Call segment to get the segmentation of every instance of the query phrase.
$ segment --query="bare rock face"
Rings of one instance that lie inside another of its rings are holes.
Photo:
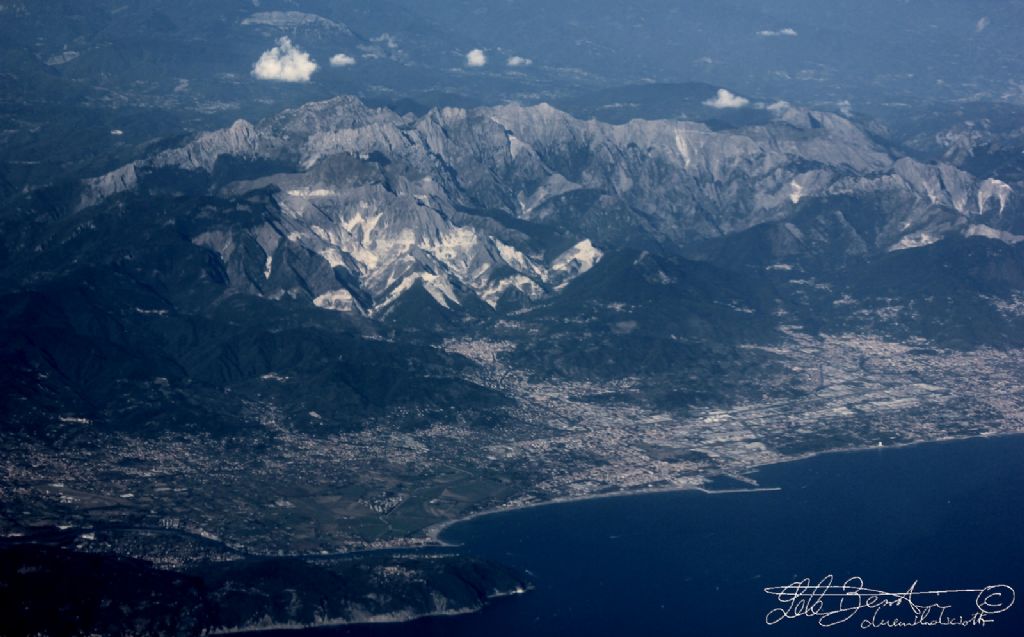
[[[253,179],[210,180],[211,194],[229,198],[269,187],[276,213],[253,227],[208,230],[193,240],[221,254],[236,290],[272,297],[302,297],[322,308],[381,316],[407,291],[421,289],[447,310],[541,299],[593,267],[606,250],[636,240],[683,244],[734,234],[764,223],[786,221],[811,206],[835,198],[881,202],[876,232],[863,237],[834,209],[818,221],[826,226],[838,219],[850,250],[879,252],[925,246],[951,234],[1016,238],[1001,221],[1016,204],[1012,187],[996,179],[980,180],[948,164],[926,164],[888,152],[848,119],[779,103],[766,107],[772,116],[768,124],[718,131],[693,122],[636,120],[621,125],[579,120],[546,104],[473,109],[438,108],[419,118],[369,107],[353,97],[342,97],[293,109],[256,125],[240,120],[227,129],[199,135],[190,143],[135,162],[84,184],[79,209],[90,207],[120,193],[135,191],[155,171],[174,169],[213,176],[223,160],[272,166]]]

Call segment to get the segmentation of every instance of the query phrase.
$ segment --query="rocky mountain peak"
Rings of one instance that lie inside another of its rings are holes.
[[[856,236],[849,244],[882,251],[926,245],[949,233],[978,234],[982,224],[1001,237],[1000,217],[1014,205],[1012,188],[996,180],[981,181],[952,166],[894,157],[847,118],[779,103],[767,107],[774,117],[769,123],[721,130],[688,121],[634,120],[618,125],[576,118],[547,104],[435,109],[421,117],[405,116],[344,96],[295,108],[256,125],[240,120],[227,129],[199,135],[186,145],[140,160],[84,184],[81,209],[137,187],[152,171],[167,168],[209,174],[222,156],[248,163],[266,159],[295,169],[231,182],[210,193],[229,198],[272,186],[274,207],[261,226],[195,238],[227,260],[258,258],[264,280],[245,284],[267,296],[302,295],[323,308],[381,313],[410,289],[424,289],[442,308],[451,309],[469,302],[494,308],[515,296],[519,303],[551,294],[595,265],[605,251],[634,240],[680,244],[737,233],[763,223],[785,220],[834,197],[890,201],[876,236]],[[238,233],[258,239],[259,255],[228,249],[246,241]],[[286,261],[295,276],[277,276]],[[296,253],[305,265],[295,271]]]

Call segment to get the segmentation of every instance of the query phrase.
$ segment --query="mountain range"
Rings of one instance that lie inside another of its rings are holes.
[[[716,130],[698,122],[633,120],[619,125],[575,118],[548,105],[433,110],[421,116],[367,106],[353,97],[300,106],[255,125],[243,120],[86,181],[73,213],[82,222],[124,194],[167,193],[191,183],[191,191],[231,202],[261,191],[271,204],[255,224],[215,224],[190,239],[217,254],[230,276],[229,290],[275,299],[288,296],[340,311],[380,316],[412,289],[423,289],[443,310],[511,307],[552,295],[598,262],[606,251],[639,246],[684,250],[700,243],[728,238],[767,224],[781,225],[786,235],[772,239],[780,260],[792,254],[784,244],[826,243],[839,254],[867,256],[928,245],[949,236],[982,236],[1014,245],[1023,238],[1013,187],[995,178],[980,179],[951,165],[926,163],[892,152],[846,118],[778,103],[763,105],[764,123]],[[808,221],[819,226],[809,237],[799,225]]]
[[[508,399],[466,380],[467,363],[435,349],[440,339],[520,324],[514,358],[541,374],[599,377],[689,372],[744,343],[784,339],[782,327],[793,322],[822,331],[868,330],[907,337],[936,335],[956,347],[1015,344],[1022,239],[1020,184],[974,174],[946,163],[916,159],[853,120],[780,102],[753,104],[742,122],[633,119],[619,124],[575,117],[546,104],[432,109],[419,113],[369,106],[355,97],[337,97],[173,142],[102,175],[12,194],[3,222],[2,276],[5,283],[5,403],[12,420],[35,428],[48,418],[82,418],[110,423],[220,423],[229,430],[253,392],[271,391],[293,418],[315,413],[344,428],[397,409],[411,425],[448,411],[481,423],[504,417],[491,408]],[[303,379],[296,388],[276,390],[265,378]],[[907,314],[903,321],[879,320],[882,307]],[[741,373],[739,361],[706,382]]]

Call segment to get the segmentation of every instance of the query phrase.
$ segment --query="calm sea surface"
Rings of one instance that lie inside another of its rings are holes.
[[[707,495],[691,492],[620,497],[535,508],[483,517],[452,527],[443,538],[462,544],[467,552],[529,570],[537,587],[528,594],[496,601],[479,614],[421,620],[407,624],[310,630],[309,636],[405,637],[410,636],[677,636],[930,635],[1024,636],[1024,598],[983,627],[862,628],[861,621],[872,617],[868,609],[836,627],[822,628],[816,618],[800,617],[769,626],[765,618],[772,609],[787,606],[763,592],[765,587],[785,585],[806,577],[814,583],[833,573],[839,583],[857,575],[865,586],[890,592],[905,592],[917,581],[916,591],[983,588],[1004,583],[1024,594],[1024,436],[928,444],[906,448],[832,454],[763,469],[755,476],[763,486],[781,487],[780,491]],[[946,616],[969,617],[977,609],[975,592],[913,597],[916,603],[949,605]],[[914,618],[905,603],[878,617]],[[823,601],[834,606],[842,601],[830,596]]]

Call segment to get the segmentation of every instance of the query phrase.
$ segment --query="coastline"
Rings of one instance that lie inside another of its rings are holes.
[[[533,585],[527,587],[506,591],[495,591],[485,597],[479,606],[448,609],[440,609],[423,613],[416,613],[412,611],[398,611],[377,615],[367,615],[349,619],[331,619],[315,624],[281,623],[239,628],[217,628],[209,630],[208,635],[243,635],[282,631],[297,631],[346,626],[390,624],[400,624],[433,617],[454,617],[478,613],[488,604],[495,600],[524,594],[532,590]]]
[[[725,495],[739,493],[750,493],[782,491],[781,487],[759,487],[711,490],[701,486],[673,486],[632,489],[575,496],[561,496],[547,500],[519,505],[486,509],[458,518],[437,523],[423,529],[424,542],[421,548],[457,548],[462,545],[444,540],[440,536],[450,528],[482,517],[554,505],[610,498],[671,493],[699,492],[709,495]],[[881,446],[862,446],[821,450],[784,458],[753,467],[741,475],[747,476],[767,468],[810,459],[827,455],[903,449],[932,444],[943,444],[969,440],[998,438],[1014,436],[1024,436],[1024,431],[986,433],[972,436],[954,436]],[[392,549],[375,549],[380,550],[414,550],[420,547],[396,547]]]
[[[773,492],[780,491],[781,487],[758,487],[734,489],[711,490],[701,486],[676,486],[672,487],[656,487],[624,490],[604,493],[598,493],[575,496],[562,496],[542,501],[506,507],[488,509],[473,513],[466,516],[438,523],[424,529],[426,536],[425,548],[458,548],[460,544],[449,542],[439,538],[444,531],[453,526],[483,517],[556,505],[623,497],[661,494],[669,493],[699,492],[709,495],[722,495],[740,493]]]
[[[441,535],[452,526],[487,516],[554,505],[622,497],[671,493],[700,492],[706,495],[723,495],[740,493],[781,492],[783,487],[760,487],[712,490],[701,486],[681,487],[662,487],[627,490],[578,496],[568,496],[516,506],[484,510],[459,518],[438,523],[427,528],[426,541],[423,545],[376,549],[374,551],[414,551],[441,548],[457,548],[462,545],[441,539]],[[485,597],[480,606],[451,609],[440,609],[419,614],[408,611],[399,611],[376,615],[359,616],[349,619],[336,619],[313,625],[291,624],[286,623],[242,628],[210,630],[210,635],[255,634],[277,631],[287,631],[360,625],[389,624],[400,624],[431,617],[452,617],[478,613],[493,600],[524,594],[532,590],[533,585],[523,589],[507,591],[497,591]],[[919,446],[944,444],[974,440],[1015,436],[1024,436],[1023,431],[960,437],[954,436],[931,440],[924,440],[882,447],[866,446],[824,450],[786,458],[754,467],[742,475],[747,476],[766,468],[827,455],[905,449]],[[368,551],[354,551],[337,556],[354,556]]]

